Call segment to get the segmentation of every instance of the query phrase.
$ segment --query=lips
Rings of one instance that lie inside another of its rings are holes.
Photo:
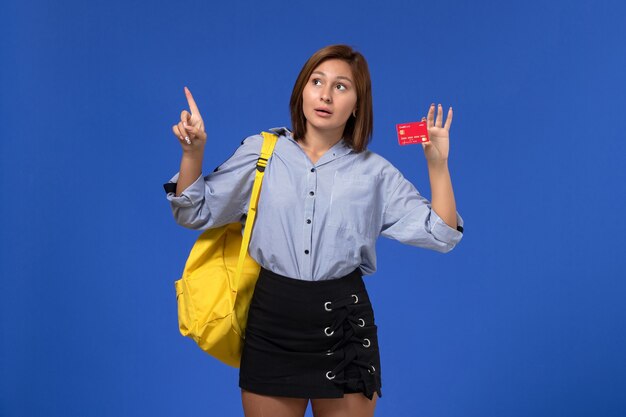
[[[329,115],[333,113],[327,108],[323,107],[313,109],[317,112],[324,113]]]

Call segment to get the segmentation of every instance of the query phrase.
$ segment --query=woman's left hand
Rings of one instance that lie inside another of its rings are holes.
[[[430,107],[427,118],[422,118],[422,121],[426,120],[429,138],[430,141],[422,144],[427,162],[443,162],[447,161],[449,153],[449,131],[453,115],[451,106],[449,109],[446,121],[442,128],[443,116],[443,108],[441,104],[439,104],[436,120],[434,119],[435,107],[434,102]]]

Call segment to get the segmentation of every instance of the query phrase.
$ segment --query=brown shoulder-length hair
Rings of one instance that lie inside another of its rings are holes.
[[[306,120],[303,110],[303,91],[313,71],[323,62],[330,59],[339,59],[348,63],[351,68],[357,95],[356,112],[356,117],[350,116],[344,129],[343,136],[345,143],[357,152],[364,151],[371,140],[373,129],[373,111],[370,74],[367,63],[363,55],[347,45],[330,45],[319,50],[313,54],[303,66],[295,82],[290,101],[290,109],[293,134],[294,139],[303,139],[306,133]]]

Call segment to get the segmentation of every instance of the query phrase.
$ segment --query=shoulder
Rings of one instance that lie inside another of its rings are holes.
[[[368,172],[372,175],[376,175],[388,180],[396,180],[396,181],[402,177],[401,172],[388,160],[379,154],[367,149],[359,153],[354,153],[356,159],[358,164],[364,172]]]
[[[227,158],[224,162],[216,167],[213,172],[237,169],[244,167],[254,166],[260,154],[263,142],[263,138],[260,133],[245,137],[234,151],[231,156]]]
[[[263,137],[260,131],[259,133],[252,135],[247,137],[242,140],[241,145],[247,148],[252,149],[256,148],[260,151],[263,141]],[[284,127],[274,127],[263,131],[275,134],[280,138],[282,136],[290,136],[291,132],[288,128]]]
[[[248,150],[252,150],[255,148],[259,148],[259,150],[262,144],[263,140],[262,134],[258,133],[260,134],[256,134],[248,136],[241,141],[240,148],[242,148]]]
[[[292,134],[292,132],[286,127],[274,127],[276,128],[271,128],[266,131],[269,131],[267,132],[274,133],[280,137],[283,136],[291,136]]]

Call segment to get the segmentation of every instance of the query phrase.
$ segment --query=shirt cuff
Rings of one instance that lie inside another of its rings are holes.
[[[204,177],[201,175],[190,185],[182,192],[180,196],[175,196],[176,187],[179,174],[177,172],[169,181],[163,185],[166,193],[166,197],[174,207],[189,207],[197,205],[204,197]]]
[[[463,236],[463,220],[457,211],[456,215],[457,226],[456,230],[445,223],[435,211],[431,209],[430,222],[432,235],[439,241],[452,245],[456,245],[460,241]]]

